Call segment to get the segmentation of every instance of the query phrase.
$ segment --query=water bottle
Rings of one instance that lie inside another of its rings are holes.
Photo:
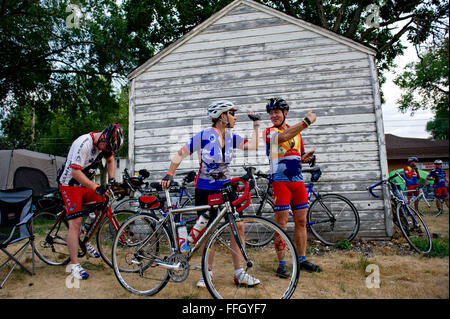
[[[178,204],[178,196],[172,196],[171,199],[172,208],[174,209],[177,208]]]
[[[92,224],[96,217],[96,214],[93,212],[91,212],[86,219],[82,227],[82,231],[84,232],[88,232],[92,225]]]
[[[208,223],[209,218],[209,214],[207,213],[203,213],[205,214],[200,215],[192,229],[188,237],[188,241],[191,243],[195,243],[199,239],[206,229],[206,227]]]
[[[187,229],[186,225],[182,225],[178,227],[178,235],[177,239],[180,252],[181,253],[190,251],[187,231]]]

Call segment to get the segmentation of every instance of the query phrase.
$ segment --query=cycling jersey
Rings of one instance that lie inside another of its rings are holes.
[[[197,151],[199,158],[200,167],[196,182],[196,188],[211,190],[220,190],[225,182],[230,180],[229,166],[232,160],[233,149],[243,147],[247,140],[238,135],[234,134],[230,132],[226,132],[225,137],[225,144],[223,148],[219,145],[219,136],[220,132],[214,128],[209,128],[198,133],[191,138],[189,142],[185,144],[184,148],[191,154]]]
[[[264,130],[264,137],[266,144],[266,153],[269,158],[271,180],[274,181],[303,182],[302,167],[302,161],[301,157],[305,152],[302,138],[300,133],[291,139],[280,144],[277,143],[277,137],[279,133],[284,131],[281,128],[271,127]]]
[[[432,177],[434,180],[434,188],[446,187],[445,186],[447,185],[445,183],[446,173],[443,169],[435,168],[428,174],[428,177]]]
[[[93,133],[89,133],[81,136],[74,141],[70,149],[59,181],[62,186],[72,186],[81,187],[80,183],[73,178],[72,169],[80,169],[90,180],[94,177],[97,169],[100,164],[103,157],[109,158],[114,155],[113,153],[102,151],[95,147]]]
[[[403,171],[406,182],[406,186],[418,186],[419,173],[417,168],[412,167],[408,165],[406,166],[405,166]]]

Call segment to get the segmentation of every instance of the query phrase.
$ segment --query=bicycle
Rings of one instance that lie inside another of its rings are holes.
[[[417,202],[417,207],[418,207],[417,211],[421,216],[425,216],[424,215],[420,208],[420,202],[423,201],[430,209],[431,205],[428,201],[423,190],[423,187],[418,187],[417,191],[420,193],[416,195],[412,195],[408,202],[409,206],[414,207],[416,202]],[[406,190],[403,192],[407,195],[408,192],[416,192],[416,190]]]
[[[249,186],[245,176],[232,179],[229,183],[226,183],[220,194],[209,196],[209,205],[195,206],[175,209],[171,207],[170,194],[168,189],[164,190],[169,209],[166,218],[157,219],[149,215],[135,215],[124,222],[118,231],[114,240],[112,253],[114,273],[121,285],[132,293],[145,296],[153,296],[165,287],[169,280],[179,283],[185,281],[191,268],[189,263],[193,255],[206,242],[201,258],[201,270],[208,290],[214,298],[283,298],[290,298],[296,287],[299,276],[298,255],[294,244],[284,230],[270,220],[256,216],[245,216],[239,217],[238,213],[243,211],[250,203]],[[219,209],[217,216],[210,222],[205,231],[186,253],[180,254],[176,228],[181,224],[175,221],[174,214],[191,213],[196,215],[196,211],[209,209],[213,207]],[[282,279],[275,276],[277,264],[277,255],[273,245],[269,247],[253,247],[245,244],[250,240],[259,240],[257,236],[264,230],[278,234],[286,244],[285,256],[291,275],[289,279]],[[231,260],[232,256],[243,259],[246,273],[261,279],[261,283],[252,288],[234,283],[232,277],[234,270]],[[244,184],[244,194],[233,201],[233,189],[239,182]],[[245,243],[241,240],[238,229],[244,232]],[[232,250],[233,240],[238,248]],[[211,277],[209,270],[214,270]],[[224,222],[219,224],[224,217]]]
[[[411,247],[419,253],[426,254],[430,252],[432,248],[432,242],[429,230],[420,214],[408,204],[408,202],[400,188],[399,184],[393,182],[394,178],[398,177],[402,178],[400,174],[397,173],[388,178],[366,188],[372,196],[379,199],[381,197],[373,193],[374,188],[381,185],[388,185],[392,207],[395,212],[393,220],[395,225],[399,228],[401,232]]]
[[[35,239],[35,252],[40,259],[47,264],[52,265],[65,265],[69,263],[70,259],[67,247],[66,239],[69,226],[63,203],[62,202],[56,214],[45,210],[36,212],[33,218],[33,228]],[[110,257],[112,240],[121,223],[136,212],[128,210],[111,211],[109,204],[110,196],[114,199],[114,195],[111,185],[107,185],[111,195],[106,197],[105,203],[97,203],[84,206],[90,212],[101,211],[97,215],[91,226],[87,231],[83,233],[79,241],[79,251],[78,255],[80,258],[86,255],[86,243],[91,241],[96,233],[96,243],[99,253],[104,261],[112,268],[111,255]]]
[[[311,179],[310,183],[305,184],[310,204],[307,213],[307,222],[306,226],[319,241],[326,245],[334,246],[339,242],[346,240],[350,241],[354,239],[359,232],[360,222],[359,214],[356,208],[350,200],[341,195],[332,193],[324,194],[320,194],[314,190],[314,182],[318,181],[322,173],[320,167],[302,169],[302,173],[311,173]],[[260,216],[267,212],[266,203],[270,206],[269,212],[273,214],[274,210],[274,204],[271,198],[271,184],[268,175],[257,171],[253,166],[244,168],[254,181],[253,184],[257,185],[256,177],[262,178],[268,180],[266,188],[262,195],[256,190],[256,198],[260,199],[259,205],[255,214]],[[252,244],[263,246],[270,242],[273,237],[268,237],[260,242],[256,242]],[[293,213],[290,209],[290,217]],[[313,195],[314,199],[311,202]]]

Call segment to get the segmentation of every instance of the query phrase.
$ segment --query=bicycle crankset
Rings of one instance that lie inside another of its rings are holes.
[[[189,272],[190,269],[189,264],[186,258],[178,253],[175,253],[170,256],[169,257],[167,261],[168,263],[174,266],[173,268],[169,269],[169,274],[171,278],[174,282],[182,282],[188,278]]]

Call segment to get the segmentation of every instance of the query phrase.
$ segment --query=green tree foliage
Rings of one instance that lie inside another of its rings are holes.
[[[127,85],[126,75],[168,45],[229,4],[232,0],[34,0],[0,0],[0,104],[0,147],[21,147],[65,155],[70,144],[78,135],[103,128],[108,122],[120,122],[127,128],[126,116],[127,92],[120,89]],[[392,66],[395,57],[402,53],[403,47],[399,40],[403,34],[407,34],[409,41],[419,46],[440,30],[442,19],[448,17],[448,1],[428,0],[303,0],[260,0],[258,1],[293,16],[325,28],[374,48],[379,52],[377,62],[381,82],[383,71]],[[368,5],[378,5],[379,19],[375,13]],[[395,23],[404,23],[400,30],[393,30]],[[367,22],[379,22],[378,26]],[[81,11],[78,17],[76,7]]]
[[[421,57],[420,61],[408,64],[405,72],[395,78],[394,83],[406,91],[401,96],[398,102],[400,111],[404,113],[409,112],[415,113],[418,110],[431,110],[435,115],[434,119],[427,123],[426,129],[432,134],[435,139],[444,139],[448,140],[449,136],[449,40],[448,36],[439,47],[432,47]]]

